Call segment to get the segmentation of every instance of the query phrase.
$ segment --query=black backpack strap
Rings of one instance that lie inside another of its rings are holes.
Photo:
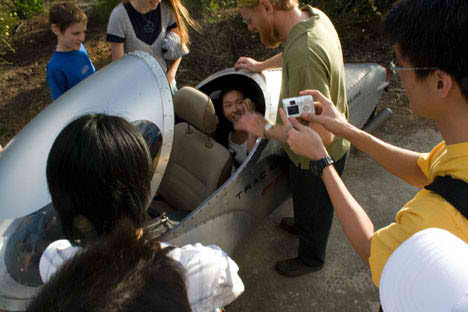
[[[468,183],[462,180],[453,178],[450,176],[437,176],[434,181],[430,184],[425,186],[424,188],[436,193],[442,197],[453,206],[468,220]]]

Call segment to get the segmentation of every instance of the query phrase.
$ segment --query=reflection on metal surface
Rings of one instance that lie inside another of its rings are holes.
[[[150,121],[146,120],[138,120],[131,123],[140,131],[146,142],[152,161],[152,168],[153,176],[157,169],[160,162],[161,149],[163,141],[160,129],[156,125]]]
[[[39,261],[42,254],[45,249],[51,242],[64,238],[59,220],[51,204],[45,207],[32,214],[18,219],[0,220],[0,309],[4,309],[12,311],[23,311],[29,301],[37,292],[42,284],[39,272]]]
[[[55,210],[51,204],[36,212],[23,218],[14,232],[9,239],[5,249],[5,262],[8,274],[18,283],[25,286],[34,287],[42,285],[42,281],[39,272],[39,261],[43,252],[50,243],[63,237],[60,222]]]

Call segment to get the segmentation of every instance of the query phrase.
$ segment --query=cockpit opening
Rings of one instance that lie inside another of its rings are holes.
[[[214,105],[219,122],[216,132],[214,136],[216,141],[220,143],[230,151],[233,157],[235,168],[239,168],[246,156],[246,151],[242,151],[242,145],[246,148],[247,144],[239,145],[233,142],[233,138],[232,134],[235,133],[233,126],[233,121],[223,113],[223,97],[234,91],[238,93],[238,97],[245,99],[250,99],[254,110],[263,115],[265,114],[265,98],[262,90],[256,81],[247,76],[235,73],[222,76],[202,86],[199,90],[209,95]]]
[[[228,139],[229,134],[233,129],[232,123],[224,117],[220,95],[224,90],[241,90],[243,96],[255,103],[255,111],[263,115],[265,114],[265,97],[262,89],[256,81],[248,76],[233,72],[232,74],[223,75],[209,82],[198,89],[188,88],[182,88],[176,96],[174,102],[177,123],[174,130],[174,139],[172,151],[168,166],[158,191],[158,195],[151,205],[149,213],[158,217],[164,211],[172,221],[180,221],[200,204],[231,176],[233,166],[236,162],[233,154],[229,152]],[[218,125],[210,125],[218,119]],[[238,162],[236,167],[241,166]]]

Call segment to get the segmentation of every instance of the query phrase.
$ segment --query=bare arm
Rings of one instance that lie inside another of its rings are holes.
[[[174,81],[180,64],[182,59],[181,57],[177,59],[173,61],[172,61],[168,67],[166,74],[166,77],[170,85],[173,81]],[[178,28],[174,28],[169,31],[176,33],[178,35],[179,35],[179,31]],[[187,48],[184,44],[182,47],[183,50],[187,49]]]
[[[370,244],[372,236],[374,232],[374,226],[366,213],[350,193],[337,173],[333,166],[327,166],[322,173],[322,179],[326,187],[337,216],[342,224],[345,233],[354,248],[363,261],[368,265],[370,254]],[[312,159],[317,160],[329,156],[318,133],[308,127],[305,127],[295,120],[291,120],[294,127],[289,130],[287,135],[288,137],[287,141],[292,150],[296,153],[303,155],[305,154]],[[281,114],[284,124],[291,124],[281,109]]]
[[[317,115],[309,114],[304,114],[303,118],[321,125],[327,130],[350,141],[357,148],[371,157],[389,172],[410,184],[419,187],[427,185],[429,181],[420,168],[417,163],[420,153],[415,152],[394,146],[379,139],[366,132],[355,127],[348,123],[342,114],[340,114],[333,104],[318,91],[309,90],[301,92],[301,95],[309,94],[319,101],[316,105]]]
[[[265,137],[265,126],[268,122],[258,113],[247,112],[243,114],[234,126],[235,130],[247,131],[251,135],[258,137]],[[289,129],[283,124],[276,124],[270,128],[267,134],[268,138],[271,138],[279,141],[285,143],[287,139],[286,132]],[[333,134],[332,134],[319,125],[312,125],[312,123],[307,126],[314,129],[318,128],[320,129],[316,131],[320,136],[324,145],[327,146],[333,141]]]
[[[114,61],[124,56],[124,43],[121,43],[111,42],[111,49],[112,61]]]
[[[250,98],[246,98],[243,103],[244,112],[253,113],[255,113],[256,109],[256,106],[254,102],[252,102]],[[246,132],[248,133],[247,144],[247,149],[249,153],[255,144],[258,137],[259,136],[255,135],[252,133]]]
[[[429,181],[420,168],[417,163],[420,153],[397,147],[381,140],[364,131],[353,127],[347,133],[344,137],[360,150],[368,155],[372,158],[389,172],[410,184],[421,188],[428,184]]]
[[[333,166],[328,166],[323,170],[322,179],[326,187],[332,203],[335,209],[336,215],[339,219],[344,231],[352,246],[366,265],[369,265],[371,240],[374,232],[374,225],[364,210],[357,202],[348,190]]]
[[[256,112],[250,112],[248,111],[244,113],[234,125],[235,130],[245,131],[249,133],[249,138],[252,137],[265,137],[264,133],[267,122],[262,115]],[[286,137],[285,132],[286,128],[281,124],[273,125],[268,132],[268,137],[278,140],[282,142],[286,142]]]
[[[233,66],[237,70],[241,69],[252,72],[260,72],[267,69],[274,68],[280,68],[282,65],[282,52],[266,60],[259,62],[251,58],[247,57],[240,57]]]
[[[178,68],[182,59],[183,58],[178,58],[178,59],[172,62],[171,63],[168,68],[167,70],[166,77],[169,83],[171,84],[175,79]]]

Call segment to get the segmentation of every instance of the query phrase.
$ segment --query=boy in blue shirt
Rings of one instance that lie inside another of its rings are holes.
[[[47,81],[51,90],[52,99],[55,100],[68,90],[95,72],[95,68],[90,59],[87,52],[82,43],[84,41],[87,24],[87,17],[84,12],[75,5],[71,3],[65,2],[53,6],[50,10],[49,18],[52,32],[57,36],[58,44],[47,66]]]

